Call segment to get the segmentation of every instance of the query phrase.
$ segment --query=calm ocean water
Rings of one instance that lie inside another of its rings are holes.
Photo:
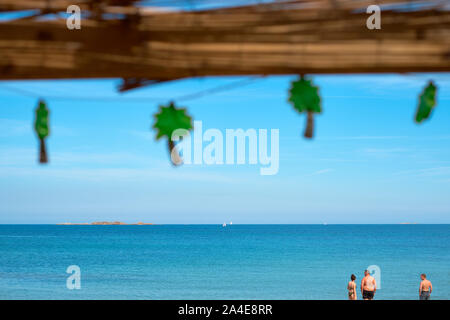
[[[224,228],[218,225],[95,226],[15,225],[0,225],[0,299],[347,299],[346,286],[351,273],[357,274],[358,292],[363,270],[372,264],[381,268],[381,288],[376,295],[376,299],[418,299],[419,273],[425,272],[434,285],[432,299],[450,299],[450,225],[234,225]],[[81,269],[81,290],[66,289],[66,267],[77,264]]]

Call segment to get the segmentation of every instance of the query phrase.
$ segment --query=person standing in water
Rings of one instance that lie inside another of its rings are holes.
[[[362,280],[361,284],[361,288],[362,296],[364,300],[373,300],[375,292],[376,292],[376,283],[375,278],[371,276],[369,271],[365,269],[364,273],[364,277]]]
[[[348,282],[347,290],[348,288],[348,296],[349,300],[357,300],[356,288],[357,288],[355,281],[356,279],[356,277],[353,273],[351,276],[351,280],[352,281]]]
[[[430,296],[432,291],[432,285],[431,281],[427,280],[425,274],[421,274],[421,281],[419,289],[419,299],[422,300],[430,300]]]

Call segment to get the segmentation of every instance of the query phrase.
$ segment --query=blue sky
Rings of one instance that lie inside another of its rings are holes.
[[[117,93],[118,80],[40,81],[0,82],[0,223],[37,223],[88,222],[101,220],[140,221],[158,223],[270,223],[450,223],[450,74],[416,74],[412,75],[375,75],[313,76],[314,81],[320,88],[324,112],[316,117],[316,139],[307,142],[302,136],[306,118],[297,114],[287,101],[287,94],[292,76],[268,77],[253,81],[238,88],[179,103],[187,108],[194,119],[203,121],[203,129],[280,129],[280,172],[273,176],[260,176],[259,166],[184,166],[176,169],[169,165],[166,142],[154,140],[155,133],[150,128],[159,104],[190,93],[241,80],[242,78],[219,78],[191,79],[162,84],[121,94]],[[51,112],[51,135],[47,142],[51,164],[44,166],[37,165],[37,140],[32,129],[34,114],[39,96],[45,99]],[[430,120],[418,126],[413,120],[419,94],[430,77],[438,84],[438,104]]]

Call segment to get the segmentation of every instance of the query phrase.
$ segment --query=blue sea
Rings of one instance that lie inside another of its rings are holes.
[[[378,266],[377,275],[380,287],[376,294],[375,299],[418,299],[419,274],[426,273],[433,285],[432,299],[450,299],[450,225],[233,225],[225,227],[216,225],[90,226],[26,225],[0,225],[0,299],[347,299],[346,285],[352,272],[357,276],[358,291],[363,272],[368,266]],[[66,286],[67,268],[72,265],[79,266],[81,289],[69,290]]]

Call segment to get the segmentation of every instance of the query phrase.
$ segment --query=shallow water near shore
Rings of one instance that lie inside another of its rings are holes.
[[[450,225],[233,225],[225,227],[219,225],[75,226],[40,225],[0,225],[0,299],[347,299],[346,285],[352,272],[357,276],[358,298],[361,298],[359,286],[364,270],[371,265],[380,266],[382,287],[376,293],[375,299],[418,299],[419,274],[424,272],[433,283],[432,299],[450,299]],[[66,288],[67,268],[72,264],[81,268],[81,290],[70,290]]]

